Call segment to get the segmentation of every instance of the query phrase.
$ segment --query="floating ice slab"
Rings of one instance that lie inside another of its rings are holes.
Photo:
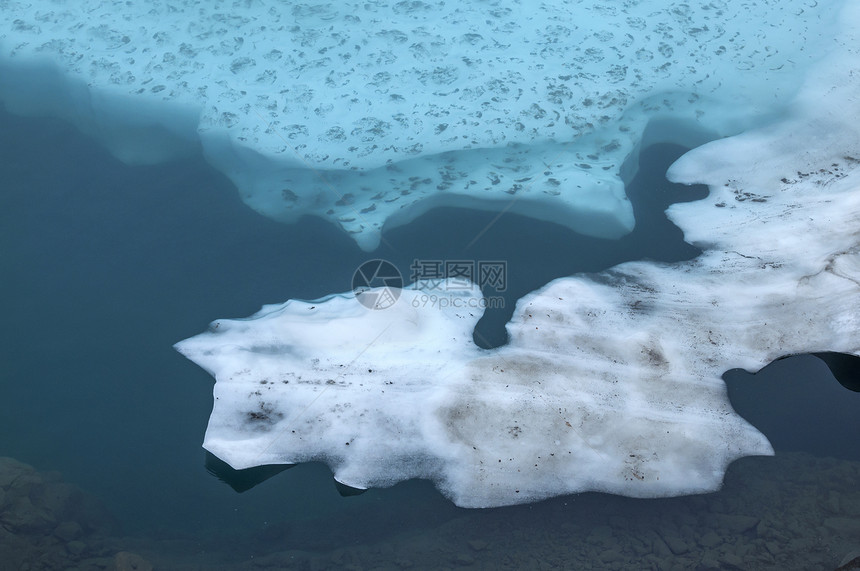
[[[134,3],[88,0],[72,3],[0,0],[0,99],[14,112],[63,116],[105,143],[116,155],[129,162],[161,161],[203,148],[208,160],[236,183],[244,201],[259,212],[286,222],[308,213],[341,225],[366,250],[377,246],[383,227],[405,223],[433,206],[449,205],[489,209],[507,208],[600,237],[618,237],[633,228],[634,219],[622,185],[635,168],[636,149],[647,121],[658,116],[684,119],[717,137],[735,134],[781,112],[827,44],[842,0],[759,2],[724,0],[692,3],[642,0],[620,2],[551,0],[539,3],[502,0],[463,3],[437,0],[284,3],[181,0]],[[667,132],[660,137],[683,143],[684,133]]]
[[[393,307],[373,312],[346,293],[311,303],[295,301],[268,307],[249,319],[215,321],[210,331],[177,344],[178,350],[214,375],[216,399],[204,446],[235,467],[320,460],[330,464],[338,481],[360,488],[389,485],[414,476],[431,480],[458,505],[479,507],[511,504],[591,489],[644,498],[717,490],[727,464],[739,456],[772,453],[768,440],[732,410],[720,375],[731,367],[756,370],[782,355],[831,350],[860,356],[860,142],[859,5],[845,10],[829,56],[809,79],[781,121],[693,149],[670,168],[669,177],[680,182],[709,184],[711,192],[705,200],[672,206],[670,214],[689,240],[708,249],[695,260],[678,264],[628,263],[598,275],[561,278],[520,300],[509,326],[510,344],[494,350],[479,350],[471,340],[480,294],[475,289],[444,297],[445,305],[427,303],[429,283],[405,290]]]

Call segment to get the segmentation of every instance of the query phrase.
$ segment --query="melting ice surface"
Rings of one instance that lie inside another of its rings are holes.
[[[95,135],[126,161],[164,160],[201,145],[210,162],[231,177],[250,206],[281,221],[312,213],[336,221],[367,250],[377,245],[383,225],[402,224],[434,205],[507,208],[599,236],[620,236],[634,224],[624,192],[647,121],[668,117],[726,137],[682,156],[668,174],[676,182],[709,184],[708,199],[671,207],[669,214],[688,239],[706,250],[698,259],[680,264],[628,263],[601,274],[560,278],[520,300],[509,327],[509,344],[482,351],[471,342],[479,291],[449,295],[447,308],[421,302],[426,284],[403,290],[397,305],[369,311],[349,294],[267,307],[247,320],[216,320],[209,331],[177,344],[179,350],[215,376],[215,404],[203,446],[236,468],[317,460],[328,462],[340,482],[356,487],[386,486],[415,476],[432,480],[460,506],[498,506],[589,489],[649,498],[717,489],[727,464],[740,456],[772,453],[766,438],[731,410],[720,375],[735,366],[756,370],[779,356],[813,350],[860,354],[857,313],[860,275],[856,229],[860,218],[859,7],[843,2],[545,2],[539,5],[501,1],[466,4],[413,2],[324,4],[150,2],[144,14],[110,2],[82,3],[67,10],[56,4],[2,2],[0,98],[19,113],[57,113]],[[659,139],[683,143],[683,133],[656,132]]]
[[[621,166],[639,143],[646,122],[662,117],[688,121],[719,136],[733,135],[783,111],[805,75],[829,45],[842,0],[816,0],[676,2],[641,0],[610,2],[555,0],[537,3],[512,0],[465,2],[408,0],[287,3],[189,0],[147,2],[138,8],[116,1],[84,1],[72,3],[0,1],[0,97],[13,112],[62,115],[105,143],[119,157],[131,163],[162,160],[202,147],[210,163],[234,180],[244,201],[261,213],[286,222],[311,213],[344,227],[365,250],[377,246],[382,228],[405,223],[436,205],[500,209],[516,198],[518,212],[600,237],[620,237],[635,224],[623,183],[633,174]],[[656,134],[667,142],[685,143],[681,132]]]
[[[325,460],[339,481],[359,488],[388,485],[412,477],[429,478],[460,506],[495,506],[530,501],[558,494],[592,489],[644,498],[716,490],[728,463],[741,456],[773,452],[765,437],[731,410],[720,375],[734,366],[756,371],[779,356],[810,351],[860,352],[857,309],[860,300],[857,226],[860,221],[860,134],[855,119],[858,115],[857,7],[844,11],[844,25],[833,50],[804,79],[790,107],[778,121],[692,150],[669,169],[671,180],[708,183],[711,193],[705,200],[673,206],[668,213],[690,241],[707,249],[698,259],[680,264],[626,263],[602,274],[561,278],[520,300],[508,328],[510,343],[486,352],[472,344],[477,290],[449,298],[447,309],[423,303],[426,283],[404,291],[394,308],[368,311],[347,293],[314,302],[290,301],[280,306],[269,306],[247,320],[216,320],[209,332],[177,344],[180,351],[216,376],[215,403],[204,446],[237,468],[261,464]]]

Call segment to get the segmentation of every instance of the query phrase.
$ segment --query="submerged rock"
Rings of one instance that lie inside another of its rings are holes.
[[[113,561],[115,566],[116,571],[152,571],[153,565],[141,556],[135,553],[123,551],[116,554]]]
[[[39,472],[33,467],[11,458],[0,457],[0,560],[4,569],[69,569],[87,557],[93,555],[89,540],[115,533],[118,529],[117,523],[98,499],[73,485],[62,481],[60,474],[55,472]]]

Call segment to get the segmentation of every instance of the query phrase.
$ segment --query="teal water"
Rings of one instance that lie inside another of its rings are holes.
[[[411,533],[479,517],[497,542],[516,537],[518,519],[528,526],[544,519],[576,529],[589,527],[588,512],[603,504],[613,506],[594,526],[606,525],[615,507],[641,504],[594,494],[550,501],[534,506],[475,512],[455,508],[426,482],[411,482],[345,499],[339,496],[325,466],[314,464],[295,467],[240,495],[206,472],[201,444],[211,405],[211,377],[173,351],[171,344],[202,331],[214,318],[247,316],[264,304],[295,298],[311,299],[350,288],[353,270],[369,258],[384,257],[407,274],[412,259],[506,260],[509,272],[504,307],[491,311],[480,323],[474,339],[484,347],[505,343],[504,326],[518,297],[559,276],[600,270],[629,259],[683,260],[698,253],[661,214],[668,203],[704,197],[705,189],[672,186],[662,178],[666,168],[684,150],[669,146],[651,147],[643,157],[641,173],[628,190],[637,213],[637,231],[618,242],[582,237],[564,228],[519,217],[448,209],[433,211],[412,224],[386,233],[384,247],[370,255],[361,251],[338,229],[312,218],[288,227],[261,217],[241,204],[232,185],[200,158],[151,167],[130,167],[122,164],[68,126],[55,120],[20,118],[0,112],[0,313],[3,317],[0,369],[0,456],[11,456],[45,470],[59,470],[65,479],[98,495],[131,535],[205,538],[245,535],[256,538],[236,549],[265,552],[286,548],[325,552],[346,545],[378,542],[396,534]],[[856,396],[836,385],[825,367],[812,365],[759,373],[755,390],[737,391],[738,410],[768,434],[781,449],[858,459]],[[695,504],[667,500],[661,510],[695,511]],[[564,520],[573,501],[590,508]],[[793,434],[787,427],[799,425],[798,417],[806,429]],[[464,548],[474,559],[482,550],[473,546]],[[737,372],[728,377],[731,388],[740,380]],[[839,422],[821,425],[825,416]]]

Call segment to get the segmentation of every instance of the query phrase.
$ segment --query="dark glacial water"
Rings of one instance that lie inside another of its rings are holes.
[[[725,376],[737,410],[772,438],[778,457],[745,459],[731,466],[724,491],[699,497],[640,501],[589,493],[516,508],[472,511],[455,508],[425,482],[411,482],[349,498],[340,497],[324,465],[299,465],[240,495],[206,472],[201,444],[211,404],[211,377],[171,349],[173,343],[202,331],[214,318],[247,316],[264,304],[349,290],[354,269],[369,258],[383,257],[408,274],[412,259],[506,260],[509,271],[505,307],[487,313],[474,337],[482,347],[505,343],[504,325],[519,297],[559,276],[600,270],[629,259],[682,260],[698,254],[661,212],[671,202],[701,198],[707,190],[674,186],[664,180],[665,169],[684,150],[670,146],[651,147],[643,156],[641,172],[628,191],[638,214],[636,232],[618,242],[586,238],[564,228],[519,217],[449,209],[438,210],[386,234],[386,244],[371,255],[361,251],[340,230],[313,218],[288,227],[261,217],[241,204],[230,182],[199,158],[150,167],[126,167],[63,122],[0,115],[0,453],[47,471],[60,471],[64,480],[96,496],[123,526],[110,537],[63,551],[80,568],[115,551],[133,550],[161,568],[343,568],[434,568],[463,565],[490,568],[834,568],[860,541],[858,395],[838,385],[822,362],[810,356],[786,359],[753,376],[736,370]],[[6,525],[8,534],[58,536],[53,523],[42,529]],[[0,522],[13,509],[0,495]],[[0,563],[13,560],[14,552],[0,550]]]

